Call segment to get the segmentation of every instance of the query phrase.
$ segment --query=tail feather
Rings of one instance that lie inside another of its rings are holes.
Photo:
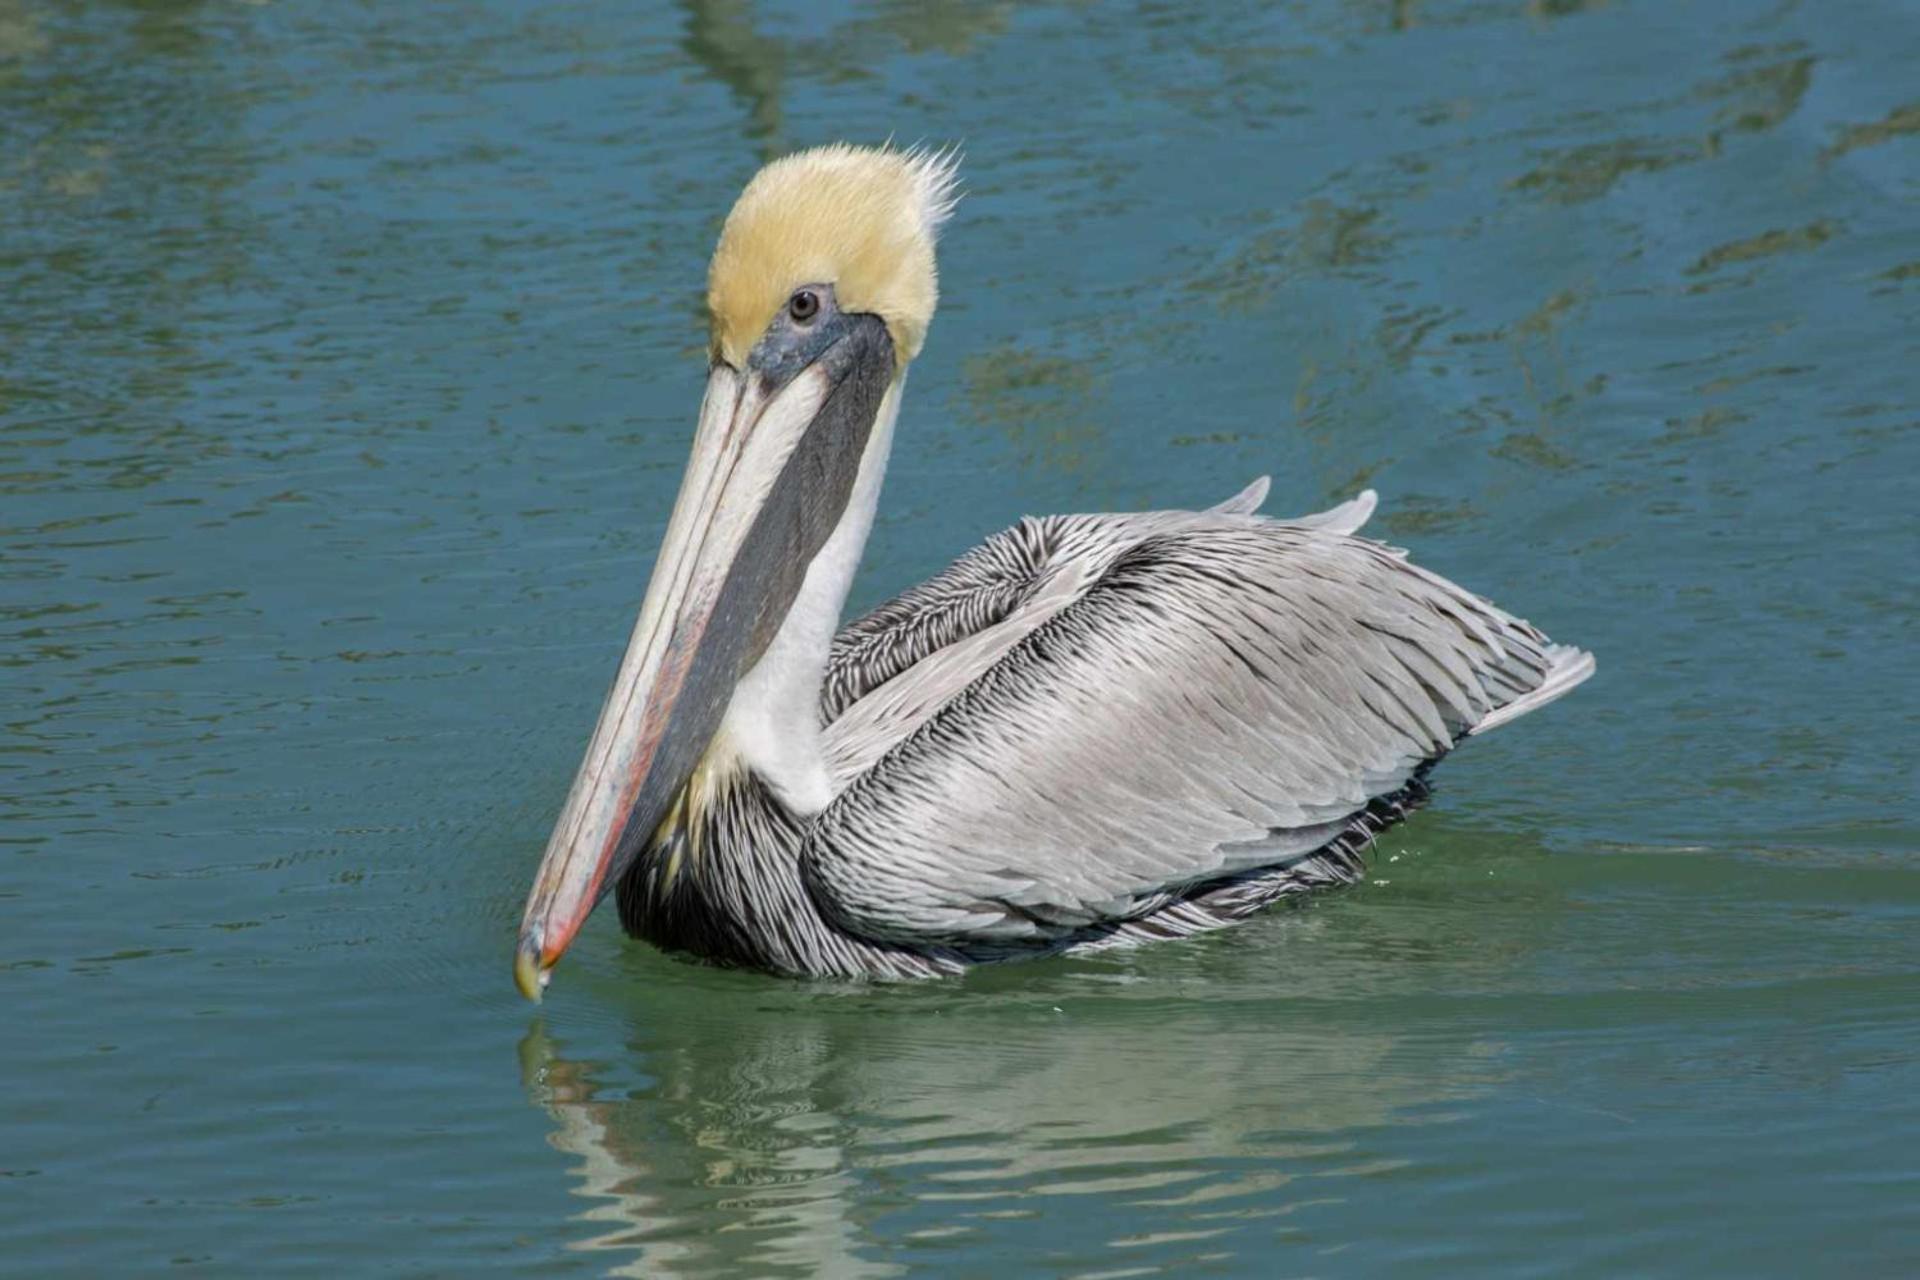
[[[1369,488],[1349,500],[1325,511],[1285,519],[1285,523],[1350,535],[1356,533],[1372,515],[1377,505],[1379,495]],[[1262,475],[1236,495],[1207,509],[1211,513],[1237,515],[1255,514],[1267,498],[1270,486],[1270,478]]]
[[[1346,535],[1353,535],[1363,527],[1375,511],[1378,501],[1377,491],[1367,489],[1351,499],[1325,511],[1290,519],[1287,523],[1308,527],[1319,528]]]
[[[1270,477],[1262,475],[1236,495],[1208,509],[1211,513],[1247,515],[1255,513],[1267,497],[1270,485]]]
[[[1486,732],[1530,712],[1567,694],[1595,673],[1596,663],[1593,654],[1573,646],[1554,644],[1545,650],[1552,662],[1540,684],[1528,692],[1491,712],[1468,731],[1470,735]]]

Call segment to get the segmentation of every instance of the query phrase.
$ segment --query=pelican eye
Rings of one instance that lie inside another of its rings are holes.
[[[789,300],[788,307],[789,314],[794,321],[804,323],[814,318],[820,309],[820,300],[817,293],[808,289],[801,289],[793,293]]]

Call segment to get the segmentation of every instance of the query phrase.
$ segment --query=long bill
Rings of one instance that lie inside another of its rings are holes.
[[[859,317],[836,317],[845,332],[814,348],[820,354],[784,379],[716,363],[710,374],[689,463],[636,625],[528,896],[516,952],[515,981],[523,995],[535,1000],[589,915],[650,839],[714,737],[734,688],[776,635],[810,562],[843,511],[879,401],[892,373],[892,352],[883,324]]]

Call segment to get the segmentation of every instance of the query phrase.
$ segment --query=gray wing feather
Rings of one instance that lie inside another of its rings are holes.
[[[1056,562],[1062,527],[1114,522],[1130,529],[1155,515],[1128,514],[1117,516],[1075,516],[1025,520],[968,553],[933,578],[905,592],[844,627],[834,638],[822,694],[822,714],[829,724],[871,691],[957,642],[1004,621],[1033,595],[1049,565]],[[1295,518],[1290,523],[1355,533],[1373,513],[1378,495],[1369,490],[1330,510]],[[1240,492],[1209,510],[1221,514],[1253,514],[1266,499],[1271,479],[1262,475]]]
[[[905,592],[839,630],[832,643],[822,693],[822,715],[829,724],[867,694],[926,659],[1006,618],[1035,590],[1045,542],[1041,521],[1029,520],[988,540],[929,580]]]
[[[996,602],[981,610],[1003,625],[1071,560],[1080,585],[1028,619],[991,660],[959,679],[939,680],[944,654],[929,653],[934,689],[915,718],[810,826],[802,865],[816,900],[845,927],[871,937],[916,942],[1044,942],[1105,922],[1131,919],[1185,889],[1312,852],[1376,799],[1394,794],[1463,735],[1571,688],[1592,668],[1586,655],[1552,646],[1533,628],[1377,543],[1347,535],[1372,507],[1362,502],[1295,523],[1217,512],[1054,518],[1001,535],[920,591],[943,619],[967,612],[944,597],[963,567]],[[1017,542],[1027,568],[1011,572],[1006,538]]]

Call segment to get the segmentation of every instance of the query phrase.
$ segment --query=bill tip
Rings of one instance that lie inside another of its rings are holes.
[[[530,1001],[537,1003],[541,1000],[544,989],[550,979],[551,970],[542,965],[539,945],[528,946],[524,938],[516,951],[514,970],[515,983],[521,995]]]

